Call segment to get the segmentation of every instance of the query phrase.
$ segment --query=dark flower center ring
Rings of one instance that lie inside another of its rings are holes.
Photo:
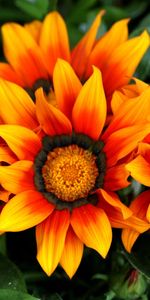
[[[62,135],[51,137],[46,135],[43,139],[43,148],[38,154],[35,159],[34,166],[35,173],[34,180],[35,185],[38,191],[41,192],[48,201],[56,205],[57,209],[62,209],[67,208],[71,209],[82,205],[88,203],[96,204],[97,198],[94,194],[95,190],[103,186],[105,171],[105,155],[103,151],[103,143],[100,141],[95,141],[83,134],[77,134],[73,133],[72,135]]]

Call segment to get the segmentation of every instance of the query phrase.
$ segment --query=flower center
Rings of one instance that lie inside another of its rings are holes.
[[[24,88],[26,92],[27,92],[34,102],[35,102],[35,93],[38,88],[42,87],[46,95],[48,95],[50,91],[51,89],[52,91],[52,83],[51,81],[46,79],[41,78],[37,80],[36,80],[32,87],[33,88],[27,87]]]
[[[96,163],[96,156],[89,152],[89,151],[82,148],[76,145],[69,145],[71,146],[59,148],[61,147],[56,148],[48,154],[46,162],[42,169],[42,175],[44,179],[45,185],[47,191],[53,193],[60,199],[64,201],[74,201],[80,198],[87,197],[90,192],[91,192],[95,185],[96,179],[99,173]]]
[[[93,192],[97,189],[103,186],[105,171],[105,155],[102,150],[104,144],[100,141],[95,141],[83,134],[77,134],[73,133],[72,135],[58,135],[53,137],[45,136],[42,141],[43,145],[42,149],[37,155],[34,162],[34,183],[38,191],[42,193],[47,200],[55,205],[59,209],[67,208],[71,210],[76,207],[89,203],[95,204],[97,200],[96,196]]]

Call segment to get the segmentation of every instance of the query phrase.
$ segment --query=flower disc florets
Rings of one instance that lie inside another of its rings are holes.
[[[82,134],[73,134],[72,136],[64,135],[52,137],[48,136],[44,137],[43,142],[43,148],[36,157],[35,162],[35,174],[34,179],[36,187],[39,191],[43,193],[46,198],[51,202],[62,208],[67,207],[76,207],[84,204],[85,203],[93,201],[92,193],[98,188],[102,186],[105,172],[105,154],[102,152],[103,142],[96,142],[87,136]]]

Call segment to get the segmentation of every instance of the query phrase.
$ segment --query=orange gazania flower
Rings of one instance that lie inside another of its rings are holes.
[[[116,122],[119,122],[121,126],[121,113],[125,113],[125,107],[127,111],[131,111],[130,117],[132,120],[132,124],[142,124],[146,121],[150,122],[150,110],[149,93],[150,89],[149,85],[142,81],[138,79],[134,78],[135,82],[134,84],[123,87],[121,91],[116,91],[112,98],[112,110],[114,114],[114,118],[116,118]],[[138,145],[134,150],[130,156],[129,161],[126,165],[126,168],[134,179],[145,186],[150,187],[150,135],[148,134]],[[150,222],[150,192],[149,190],[142,193],[135,199],[131,202],[130,208],[135,216],[144,220]],[[139,235],[137,231],[129,229],[123,229],[122,240],[125,247],[128,252],[130,253],[133,246]],[[132,113],[133,106],[135,114]],[[147,115],[144,114],[147,109]],[[117,117],[120,113],[120,118]]]
[[[67,30],[64,21],[58,12],[52,12],[47,15],[42,23],[38,21],[33,22],[24,26],[14,23],[8,23],[2,26],[3,45],[5,57],[9,64],[5,63],[0,63],[0,76],[5,79],[16,83],[24,87],[34,98],[34,93],[41,85],[48,94],[51,87],[52,75],[57,58],[62,58],[70,63],[81,81],[87,80],[92,72],[92,65],[97,66],[102,72],[104,88],[109,103],[112,93],[116,90],[127,84],[130,80],[136,68],[147,49],[149,45],[149,35],[145,31],[139,36],[128,40],[128,18],[115,23],[108,32],[98,39],[96,37],[104,10],[98,14],[89,30],[74,48],[70,50]]]
[[[138,143],[147,133],[150,127],[146,124],[130,125],[130,119],[126,113],[122,122],[122,128],[112,121],[111,126],[115,126],[110,134],[106,132],[102,133],[106,117],[106,101],[100,71],[95,67],[92,75],[83,86],[69,64],[62,60],[58,60],[55,67],[53,81],[57,104],[57,108],[49,104],[41,88],[36,91],[36,105],[31,99],[27,93],[19,86],[1,79],[0,84],[0,92],[2,109],[0,115],[5,124],[0,126],[0,136],[10,150],[9,157],[16,157],[16,161],[8,166],[0,166],[0,182],[3,188],[15,195],[4,207],[0,216],[0,231],[21,231],[36,225],[37,258],[45,272],[50,275],[60,263],[70,278],[74,275],[80,263],[82,257],[84,244],[89,247],[96,250],[105,259],[111,244],[112,236],[112,227],[123,228],[131,228],[141,233],[149,229],[149,224],[132,215],[132,211],[124,205],[114,191],[130,185],[127,179],[129,174],[125,167],[124,159],[134,150]],[[1,155],[0,160],[4,160]]]
[[[128,117],[130,117],[130,124],[134,125],[137,124],[143,124],[146,122],[150,122],[150,103],[149,99],[150,91],[150,86],[143,82],[138,79],[133,79],[135,80],[135,84],[124,87],[122,91],[116,91],[113,95],[111,104],[112,106],[112,110],[114,114],[113,121],[112,123],[114,124],[118,122],[120,129],[124,124],[124,119],[122,125],[122,117],[125,112],[129,111],[131,112],[126,119],[126,122],[128,122]],[[129,163],[125,165],[130,174],[133,178],[142,184],[146,186],[150,186],[150,134],[148,133],[138,144],[137,148],[135,148],[132,154],[132,160],[130,156]],[[107,134],[113,130],[114,126],[110,125],[108,131],[107,129]],[[144,112],[147,111],[147,114]]]

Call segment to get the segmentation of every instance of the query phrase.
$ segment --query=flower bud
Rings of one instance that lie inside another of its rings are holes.
[[[129,271],[125,271],[120,274],[114,275],[112,276],[110,285],[112,290],[117,294],[115,295],[121,299],[130,300],[135,300],[137,299],[145,293],[147,286],[147,282],[145,277],[135,269],[133,269]]]

